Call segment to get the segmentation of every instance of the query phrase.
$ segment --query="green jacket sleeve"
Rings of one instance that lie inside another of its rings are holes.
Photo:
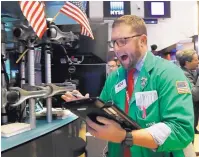
[[[100,95],[100,99],[104,101],[105,102],[107,102],[108,98],[107,89],[107,79],[106,81],[102,91]]]
[[[113,91],[112,92],[113,88],[111,84],[110,84],[112,77],[113,79],[113,74],[114,73],[110,74],[106,80],[105,84],[102,91],[100,95],[100,99],[104,101],[105,102],[109,101],[111,98],[111,94]]]
[[[171,133],[162,145],[158,147],[157,151],[159,152],[166,151],[172,151],[182,149],[184,148],[193,140],[194,136],[194,132],[193,125],[194,121],[193,104],[192,97],[191,93],[179,94],[177,88],[176,82],[179,81],[184,81],[188,83],[189,83],[189,82],[182,71],[172,66],[173,67],[168,67],[165,71],[160,74],[159,78],[163,78],[158,80],[157,82],[159,101],[161,118],[161,122],[165,123],[171,129]],[[191,87],[190,83],[188,87],[189,91]]]

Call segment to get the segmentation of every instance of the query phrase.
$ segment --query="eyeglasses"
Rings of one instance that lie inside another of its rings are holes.
[[[112,48],[116,45],[115,44],[116,42],[117,46],[121,47],[126,45],[127,41],[127,39],[128,39],[132,38],[137,37],[142,35],[135,35],[133,36],[121,38],[115,40],[109,41],[108,42],[109,47]]]

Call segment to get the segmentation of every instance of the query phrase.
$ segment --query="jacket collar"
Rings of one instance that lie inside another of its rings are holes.
[[[154,68],[155,64],[155,57],[151,52],[147,52],[147,54],[146,58],[144,62],[144,64],[141,70],[137,79],[137,81],[134,87],[134,90],[131,101],[130,100],[130,104],[134,102],[135,100],[135,94],[136,92],[140,92],[144,91],[144,90],[147,86],[150,80],[150,73],[153,68]]]
[[[143,70],[147,73],[148,73],[154,68],[155,64],[155,60],[154,56],[155,57],[152,53],[153,52],[148,51],[146,55],[146,57],[144,61],[144,63],[140,72],[144,71]],[[125,70],[122,66],[117,70],[119,71],[120,79],[120,80],[125,79],[126,75],[126,68]]]

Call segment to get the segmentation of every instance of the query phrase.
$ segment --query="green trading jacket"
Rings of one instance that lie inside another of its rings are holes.
[[[154,56],[151,52],[147,52],[147,55],[145,59],[144,64],[141,70],[134,88],[134,92],[130,101],[129,116],[139,124],[142,128],[146,128],[155,123],[164,122],[171,129],[171,133],[162,145],[157,148],[157,150],[152,150],[147,148],[141,147],[135,145],[131,147],[131,153],[133,157],[169,157],[172,151],[173,157],[184,157],[183,149],[193,140],[194,136],[194,131],[193,127],[194,119],[192,97],[191,93],[179,94],[177,90],[176,81],[188,81],[184,74],[182,70],[172,63],[166,60],[159,57]],[[115,94],[115,85],[122,81],[122,80],[126,79],[126,70],[121,66],[117,71],[113,72],[107,79],[104,87],[100,96],[101,99],[106,102],[108,101],[112,101],[119,107],[123,110],[125,106],[126,88]],[[158,95],[158,99],[146,109],[147,116],[144,120],[142,117],[142,111],[136,106],[135,95],[136,91],[137,92],[156,90]],[[109,142],[108,147],[108,157],[123,157],[120,144],[114,143]],[[145,86],[141,85],[141,80],[146,77],[147,79]],[[191,87],[189,83],[189,88]]]

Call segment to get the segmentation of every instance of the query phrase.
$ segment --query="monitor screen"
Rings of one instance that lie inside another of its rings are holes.
[[[7,69],[5,69],[9,79],[10,79],[11,72],[10,61],[8,58],[5,62],[5,68]]]
[[[76,34],[80,35],[79,46],[79,48],[78,49],[74,51],[74,55],[83,55],[92,54],[98,57],[104,62],[106,62],[107,55],[108,49],[108,43],[107,45],[108,37],[108,24],[106,23],[95,23],[90,25],[94,36],[94,40],[93,40],[89,37],[81,35],[80,34],[80,26],[79,24],[65,25],[60,25],[58,26],[62,31],[67,32],[71,31]]]
[[[16,78],[16,74],[20,72],[17,70],[11,70],[11,78],[17,79]]]
[[[83,94],[89,93],[91,97],[99,96],[103,87],[105,83],[106,77],[106,64],[102,63],[104,64],[86,64],[72,65],[70,66],[66,64],[54,64],[51,69],[52,71],[52,82],[55,83],[62,83],[66,81],[77,80],[78,80],[78,84],[77,89]],[[69,70],[72,66],[75,71],[72,73],[70,73],[70,70]],[[43,83],[45,78],[43,74],[42,78],[43,80]],[[61,73],[59,69],[63,69]],[[42,74],[45,73],[43,70]]]
[[[171,17],[170,8],[170,1],[144,1],[144,14],[145,18],[169,18]]]
[[[125,15],[129,15],[131,14],[130,5],[130,1],[105,1],[104,0],[103,5],[104,18],[115,18]]]

